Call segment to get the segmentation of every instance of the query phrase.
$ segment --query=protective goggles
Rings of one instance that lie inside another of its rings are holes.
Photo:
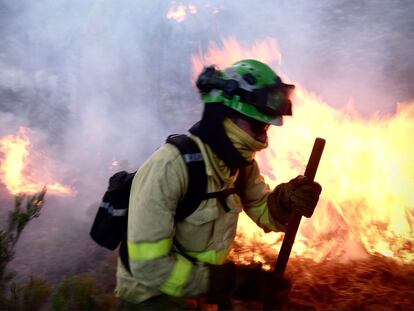
[[[196,84],[199,90],[203,93],[208,93],[214,88],[222,90],[226,98],[231,98],[235,95],[240,95],[240,102],[251,103],[259,112],[272,117],[276,117],[286,115],[292,115],[292,103],[290,97],[295,86],[290,84],[285,84],[278,77],[274,84],[273,84],[251,90],[244,89],[239,86],[239,82],[233,79],[226,80],[220,77],[220,73],[214,66],[210,66],[204,68],[197,81]]]
[[[280,82],[273,85],[267,86],[250,91],[246,91],[242,90],[240,96],[241,94],[240,100],[244,102],[252,103],[257,109],[259,111],[267,115],[277,117],[275,116],[292,115],[292,104],[291,97],[294,89],[294,85],[293,85]]]

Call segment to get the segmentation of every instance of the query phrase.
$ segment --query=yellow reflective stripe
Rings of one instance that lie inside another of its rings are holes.
[[[188,282],[191,272],[192,268],[192,264],[189,260],[182,256],[178,254],[175,265],[171,274],[165,283],[161,286],[160,291],[171,296],[180,297],[185,286]]]
[[[172,238],[167,238],[158,241],[152,242],[127,242],[129,258],[132,260],[149,260],[160,257],[165,256],[170,252],[172,245]]]
[[[222,264],[226,261],[230,248],[218,251],[213,250],[202,252],[186,252],[188,255],[196,259],[201,262],[212,264]]]
[[[267,202],[264,202],[264,203],[256,207],[254,207],[246,209],[246,213],[257,223],[261,224],[261,225],[270,229],[271,230],[275,231],[279,231],[271,219],[267,204]]]

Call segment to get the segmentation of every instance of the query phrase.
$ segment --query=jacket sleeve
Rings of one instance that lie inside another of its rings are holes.
[[[255,160],[252,164],[240,170],[236,185],[240,197],[243,205],[244,210],[249,217],[260,227],[266,232],[275,231],[285,231],[286,227],[284,223],[273,218],[269,210],[267,202],[268,197],[271,191],[260,172],[259,168]]]
[[[194,264],[179,254],[172,250],[174,230],[174,217],[177,204],[186,192],[188,181],[186,166],[179,151],[173,145],[165,144],[152,155],[140,168],[134,178],[131,189],[128,220],[128,230],[127,241],[131,272],[134,278],[141,284],[147,287],[155,289],[172,296],[194,296],[206,292],[208,287],[208,271],[206,266]]]

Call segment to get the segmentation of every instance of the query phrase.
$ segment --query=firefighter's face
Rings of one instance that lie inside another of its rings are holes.
[[[250,118],[241,117],[237,117],[233,119],[234,123],[237,125],[246,132],[252,137],[256,140],[263,143],[266,143],[268,138],[267,133],[268,127],[269,129],[269,124],[264,123]]]

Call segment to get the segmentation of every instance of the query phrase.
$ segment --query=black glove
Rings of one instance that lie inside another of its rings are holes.
[[[261,264],[243,265],[238,265],[231,262],[222,265],[209,265],[210,275],[210,287],[207,296],[208,302],[218,304],[220,309],[231,309],[231,298],[242,300],[254,300],[262,302],[264,306],[275,306],[282,303],[282,298],[286,296],[291,284],[285,279],[278,277],[273,273],[269,271],[265,271],[261,269]]]
[[[322,188],[318,183],[311,180],[307,177],[300,175],[286,183],[283,183],[277,186],[268,198],[268,204],[271,213],[274,218],[281,221],[282,223],[288,221],[290,214],[294,209],[307,218],[311,217],[317,204]]]

